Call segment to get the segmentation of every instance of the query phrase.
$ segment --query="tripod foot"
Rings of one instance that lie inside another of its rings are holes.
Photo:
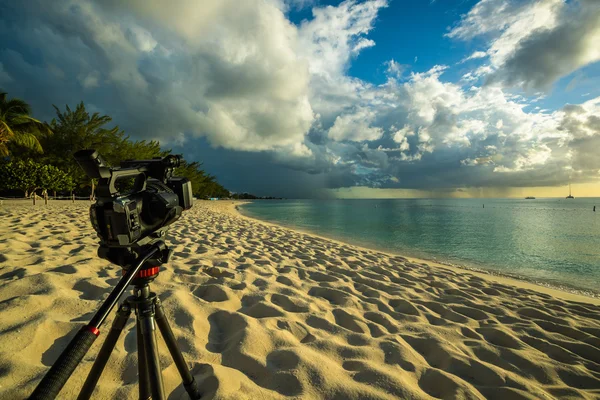
[[[192,375],[192,380],[190,383],[186,384],[184,383],[183,385],[189,396],[191,400],[200,400],[201,398],[201,394],[199,390],[194,377]]]

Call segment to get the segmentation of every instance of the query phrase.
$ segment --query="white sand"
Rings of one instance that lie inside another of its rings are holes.
[[[179,345],[207,399],[285,399],[393,399],[397,398],[502,399],[600,399],[600,306],[597,300],[535,287],[524,283],[435,266],[340,243],[239,216],[231,202],[199,202],[172,226],[169,239],[176,254],[151,287],[161,298]],[[119,278],[121,269],[96,257],[97,241],[89,223],[86,202],[33,205],[7,201],[0,208],[0,399],[26,398],[80,326],[88,321]],[[135,335],[132,319],[116,347],[96,390],[94,399],[137,398],[137,364]],[[112,322],[112,315],[101,329],[101,335],[61,393],[60,399],[74,399]],[[161,365],[169,399],[186,399],[176,368],[159,336]]]

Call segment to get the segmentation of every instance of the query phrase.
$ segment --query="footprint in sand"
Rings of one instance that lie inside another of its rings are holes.
[[[200,286],[192,292],[193,295],[206,301],[211,302],[222,302],[226,301],[230,299],[230,297],[226,290],[220,285],[209,284],[205,284]]]
[[[80,279],[73,287],[74,290],[81,292],[80,298],[86,300],[101,300],[104,294],[110,292],[111,288],[103,288],[99,286],[93,284],[88,281],[88,279]]]
[[[49,272],[55,272],[65,274],[73,274],[77,272],[77,269],[71,265],[65,265],[52,269],[50,269]]]
[[[309,305],[302,301],[297,299],[293,300],[289,297],[281,294],[272,294],[271,297],[271,301],[283,309],[289,312],[298,313],[303,313],[309,311]]]

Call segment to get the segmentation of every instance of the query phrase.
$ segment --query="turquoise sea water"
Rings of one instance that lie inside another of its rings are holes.
[[[600,293],[600,198],[580,198],[575,200],[559,199],[418,199],[352,200],[303,200],[257,201],[243,206],[241,211],[249,216],[300,229],[354,244],[399,254],[493,271],[553,285],[584,289]],[[595,212],[591,211],[595,204],[599,209]]]

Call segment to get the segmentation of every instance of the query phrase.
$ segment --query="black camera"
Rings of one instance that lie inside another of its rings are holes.
[[[101,241],[100,245],[99,256],[122,266],[128,262],[129,257],[123,257],[124,252],[118,249],[131,249],[149,243],[153,240],[165,237],[168,226],[181,217],[182,211],[191,208],[193,204],[192,187],[191,182],[186,178],[173,176],[174,169],[180,165],[181,156],[173,155],[147,160],[125,160],[120,163],[120,168],[110,168],[95,149],[77,151],[74,156],[78,163],[90,178],[99,179],[96,191],[96,203],[90,207],[90,216],[91,222]]]

